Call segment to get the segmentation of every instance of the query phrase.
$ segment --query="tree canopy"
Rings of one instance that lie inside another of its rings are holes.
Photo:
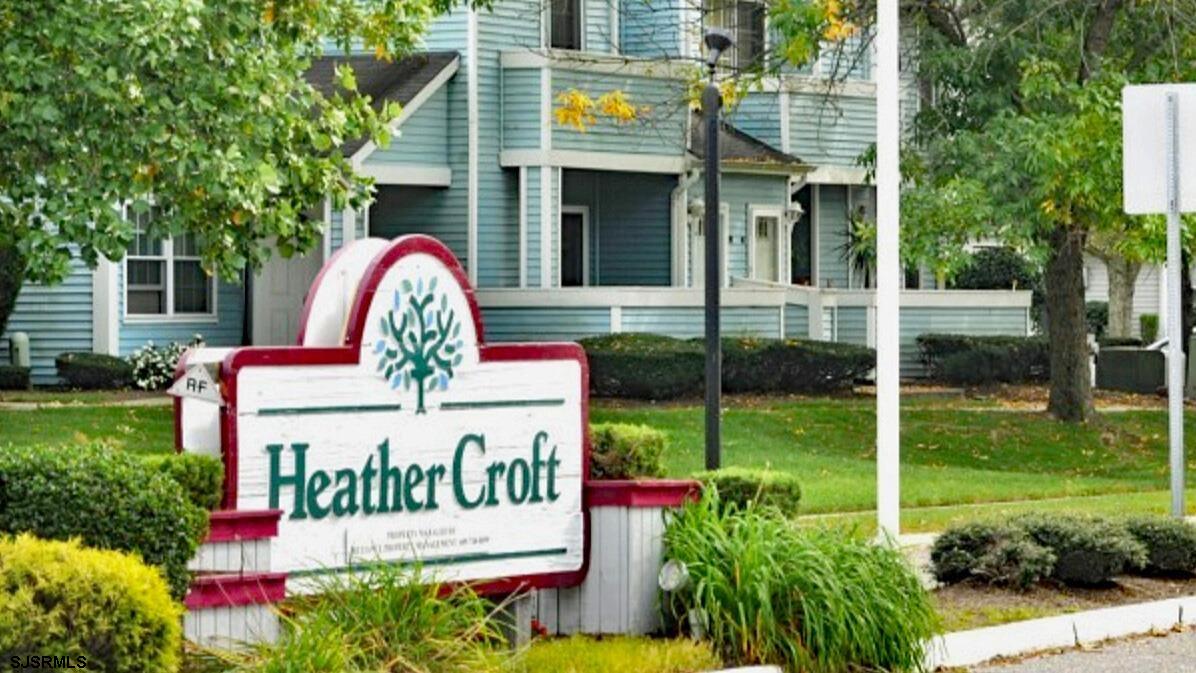
[[[101,0],[17,0],[0,5],[0,230],[0,246],[15,245],[26,262],[27,279],[55,283],[66,276],[73,255],[94,266],[100,256],[121,259],[133,235],[121,209],[143,212],[152,206],[164,215],[154,220],[160,234],[194,233],[206,269],[230,279],[264,261],[275,244],[283,256],[315,247],[323,225],[302,215],[328,196],[338,205],[363,203],[369,182],[355,175],[339,150],[341,142],[365,136],[384,144],[394,107],[375,109],[357,91],[351,70],[338,70],[339,90],[323,96],[304,81],[303,73],[324,50],[363,46],[388,59],[415,49],[430,20],[452,7],[454,0]]]

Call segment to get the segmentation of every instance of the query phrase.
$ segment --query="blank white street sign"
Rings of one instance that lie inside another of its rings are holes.
[[[1196,84],[1149,84],[1124,87],[1122,96],[1124,159],[1123,163],[1124,207],[1127,214],[1162,214],[1167,211],[1166,118],[1167,92],[1177,92],[1179,107],[1179,159],[1181,167],[1196,166]],[[1180,212],[1196,212],[1196,170],[1182,170],[1179,199]]]

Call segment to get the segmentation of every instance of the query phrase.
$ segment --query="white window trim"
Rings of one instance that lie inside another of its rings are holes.
[[[174,263],[176,259],[197,261],[201,258],[188,256],[175,257],[172,236],[161,237],[163,254],[156,256],[131,255],[126,253],[122,262],[123,285],[122,298],[122,318],[124,323],[129,324],[209,323],[216,323],[218,319],[218,283],[214,275],[208,278],[211,288],[211,311],[203,313],[176,313],[174,307]],[[128,266],[129,259],[138,260],[160,261],[165,263],[164,286],[166,312],[161,314],[129,313],[129,291],[131,285]],[[128,219],[127,205],[122,208],[124,219]]]
[[[765,217],[774,218],[777,225],[773,250],[774,258],[776,262],[776,276],[771,279],[762,279],[768,282],[782,282],[784,267],[782,256],[783,243],[784,217],[782,209],[776,206],[767,206],[748,204],[747,209],[747,254],[748,278],[755,280],[756,261],[756,218]]]
[[[729,249],[732,243],[730,232],[730,205],[724,201],[720,206],[719,225],[722,245],[720,247],[722,288],[730,288],[729,259]],[[705,261],[705,251],[694,249],[693,253],[689,255],[689,269],[687,283],[689,287],[696,287],[694,270],[696,265]],[[704,214],[701,219],[689,219],[688,226],[688,246],[692,248],[695,236],[694,231],[697,225],[705,223]]]
[[[591,287],[590,258],[590,210],[588,206],[582,205],[571,205],[563,204],[560,208],[558,226],[562,243],[558,248],[558,255],[563,255],[563,215],[568,214],[580,214],[582,218],[582,240],[583,274],[582,287]],[[561,278],[563,267],[563,259],[558,259],[557,268],[557,287],[564,287]]]

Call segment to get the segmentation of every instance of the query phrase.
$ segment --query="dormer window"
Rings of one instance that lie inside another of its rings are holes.
[[[552,0],[550,4],[550,25],[549,46],[554,49],[573,50],[582,50],[581,0]]]
[[[764,56],[766,28],[765,24],[766,8],[763,2],[752,0],[705,0],[704,9],[708,26],[726,29],[731,32],[735,40],[735,45],[728,53],[726,58],[729,64],[736,69],[746,69],[757,63]]]

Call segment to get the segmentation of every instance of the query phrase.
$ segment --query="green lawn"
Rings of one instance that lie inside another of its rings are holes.
[[[1029,509],[1080,510],[1098,513],[1167,511],[1166,417],[1162,409],[1105,413],[1101,422],[1090,426],[1062,425],[1039,413],[1004,410],[996,401],[949,397],[909,396],[902,404],[902,480],[903,530],[937,530],[952,522],[979,517],[999,517]],[[874,401],[868,397],[800,399],[729,399],[724,419],[724,464],[775,468],[798,474],[804,488],[802,523],[848,525],[867,531],[874,525]],[[174,446],[171,407],[49,406],[35,411],[0,410],[0,446],[16,443],[67,444],[100,440],[138,452],[166,452]],[[666,460],[669,476],[686,477],[703,467],[703,418],[701,404],[632,405],[594,400],[591,420],[644,423],[667,432],[670,442]],[[1189,417],[1188,437],[1196,436],[1196,423]]]
[[[1161,490],[1167,488],[1165,414],[1161,409],[1107,413],[1102,423],[1081,427],[1056,422],[1042,414],[1012,411],[955,400],[913,398],[902,409],[902,502],[906,508]],[[800,476],[804,492],[802,508],[807,513],[865,511],[875,507],[874,454],[875,417],[874,401],[865,397],[741,402],[733,399],[724,413],[724,464],[787,470]],[[666,431],[671,442],[666,458],[669,475],[681,477],[703,468],[703,418],[701,406],[629,406],[598,402],[592,408],[592,420],[644,423]],[[1196,432],[1196,424],[1189,418],[1188,433]]]

